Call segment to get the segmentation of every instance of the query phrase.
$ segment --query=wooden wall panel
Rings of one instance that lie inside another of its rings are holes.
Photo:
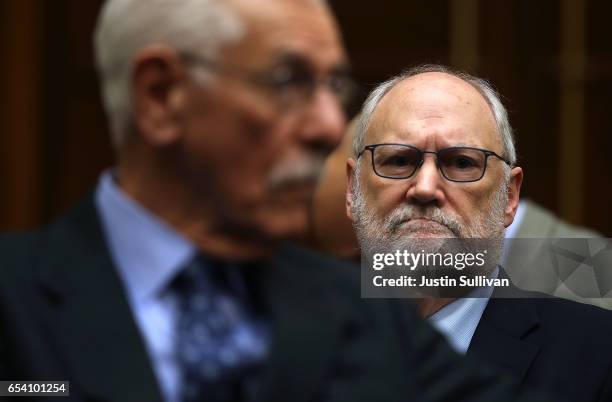
[[[0,101],[1,137],[0,180],[1,184],[0,201],[0,227],[9,231],[34,226],[40,221],[41,215],[43,184],[42,165],[41,161],[43,156],[41,128],[41,112],[43,104],[43,97],[41,71],[43,40],[42,32],[44,7],[36,0],[20,0],[0,3],[0,47],[4,58],[0,66],[0,78],[1,82]]]
[[[331,2],[343,32],[346,45],[353,64],[355,76],[366,89],[370,89],[375,84],[398,73],[409,66],[422,63],[449,63],[449,1],[426,1],[378,0],[375,5],[371,2],[358,2],[350,0],[337,0]]]
[[[612,238],[612,57],[612,43],[610,39],[610,15],[612,15],[612,4],[607,1],[589,1],[586,6],[586,14],[588,23],[586,27],[586,41],[587,55],[585,99],[585,113],[586,129],[584,153],[586,182],[584,198],[585,206],[585,223],[600,230],[608,236]]]
[[[53,3],[47,14],[45,66],[46,98],[45,119],[47,123],[44,130],[46,154],[44,163],[48,178],[45,188],[45,207],[42,218],[49,220],[68,208],[94,186],[100,171],[113,162],[105,118],[100,101],[93,59],[92,36],[96,17],[101,1],[57,0],[46,0]]]
[[[493,2],[482,1],[482,62],[480,74],[492,81],[502,95],[509,111],[511,122],[515,130],[520,165],[524,168],[525,176],[523,187],[523,194],[554,210],[558,208],[558,190],[556,181],[558,158],[558,101],[559,97],[558,54],[559,5],[557,1],[549,0],[534,2],[526,0]]]

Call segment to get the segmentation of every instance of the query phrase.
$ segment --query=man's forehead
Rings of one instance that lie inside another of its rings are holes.
[[[397,84],[383,97],[372,115],[369,127],[368,134],[390,132],[409,132],[417,126],[426,128],[429,124],[440,125],[451,124],[458,127],[496,134],[497,130],[491,108],[481,93],[469,83],[450,74],[438,72],[427,72],[410,77]]]

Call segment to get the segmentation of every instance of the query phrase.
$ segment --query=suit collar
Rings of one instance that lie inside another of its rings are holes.
[[[524,379],[540,348],[531,338],[538,330],[540,320],[533,301],[529,299],[516,299],[496,298],[494,293],[485,310],[468,349],[468,354],[474,354],[487,361],[509,370],[517,376],[520,380]],[[521,292],[515,288],[514,292]]]
[[[168,224],[127,195],[114,180],[110,170],[101,175],[95,194],[95,203],[108,247],[115,266],[132,300],[138,304],[155,298],[168,287],[171,281],[196,254],[195,246]]]
[[[140,400],[161,401],[159,390],[140,334],[132,317],[123,288],[108,251],[91,195],[67,217],[49,228],[44,253],[45,257],[38,275],[41,290],[49,302],[47,317],[52,338],[58,345],[78,387],[87,395],[98,400],[118,402]]]

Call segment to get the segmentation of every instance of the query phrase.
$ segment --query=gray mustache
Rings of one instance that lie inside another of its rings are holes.
[[[428,208],[423,210],[423,208],[417,208],[411,205],[403,205],[391,213],[387,219],[387,225],[392,232],[396,232],[401,225],[413,219],[427,219],[440,224],[448,228],[454,234],[459,237],[461,230],[461,225],[456,219],[443,212],[437,208]]]
[[[274,190],[302,183],[313,183],[318,180],[324,165],[324,157],[312,157],[312,158],[297,160],[290,160],[281,163],[274,168],[268,177],[267,184],[268,190]]]

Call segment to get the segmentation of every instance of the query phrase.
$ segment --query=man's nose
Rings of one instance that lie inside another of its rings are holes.
[[[436,155],[426,153],[422,156],[424,158],[420,167],[415,174],[410,180],[410,184],[406,194],[407,201],[419,204],[433,204],[439,207],[443,204],[444,194],[442,187],[443,183],[443,179],[437,165]]]
[[[326,88],[318,88],[314,93],[311,102],[308,106],[308,111],[305,113],[300,130],[302,141],[306,142],[311,149],[315,150],[321,150],[329,152],[337,146],[343,137],[347,125],[346,116],[337,98],[331,91]]]

